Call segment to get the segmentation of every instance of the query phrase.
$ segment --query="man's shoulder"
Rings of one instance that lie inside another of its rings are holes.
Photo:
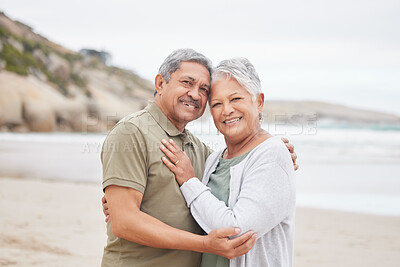
[[[123,123],[129,123],[134,124],[134,125],[139,123],[142,121],[146,122],[147,120],[148,122],[149,117],[151,117],[150,113],[145,109],[143,109],[136,112],[130,114],[121,119],[117,124],[117,125]]]
[[[137,130],[143,129],[146,125],[153,124],[155,124],[153,122],[154,120],[150,114],[146,109],[143,109],[136,112],[130,114],[124,117],[116,123],[116,124],[111,131],[112,132],[122,128],[126,128],[139,129]]]
[[[116,123],[112,129],[109,132],[106,138],[106,142],[111,140],[120,139],[123,137],[128,138],[133,135],[138,135],[142,136],[141,130],[144,126],[149,120],[148,116],[151,117],[147,111],[143,109],[133,113],[126,116]]]

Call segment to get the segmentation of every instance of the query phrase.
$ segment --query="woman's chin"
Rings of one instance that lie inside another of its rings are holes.
[[[219,130],[221,134],[223,134],[226,139],[237,139],[241,136],[245,135],[245,134],[242,128],[241,130],[240,127],[228,127],[230,128],[226,128]]]

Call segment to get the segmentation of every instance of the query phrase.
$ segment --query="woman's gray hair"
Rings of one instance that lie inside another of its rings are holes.
[[[232,77],[242,86],[250,93],[252,94],[254,99],[261,93],[262,93],[260,80],[255,68],[248,59],[241,57],[236,57],[231,59],[221,61],[214,69],[212,76],[212,81],[215,82],[223,78],[229,79]]]
[[[170,79],[171,74],[175,72],[175,71],[179,69],[182,61],[195,62],[200,64],[206,67],[209,72],[211,77],[212,71],[212,61],[202,54],[197,52],[192,49],[179,49],[172,52],[165,60],[160,67],[159,72],[166,81],[168,83]]]

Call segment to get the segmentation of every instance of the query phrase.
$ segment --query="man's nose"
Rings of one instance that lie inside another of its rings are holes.
[[[200,98],[200,94],[199,92],[200,88],[196,86],[197,87],[193,87],[190,91],[189,89],[188,95],[194,99],[195,100],[201,99]]]

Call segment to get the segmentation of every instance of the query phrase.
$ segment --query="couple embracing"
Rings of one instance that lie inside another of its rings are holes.
[[[264,100],[259,77],[253,65],[245,57],[221,61],[215,68],[207,57],[191,49],[179,49],[170,54],[162,64],[155,80],[155,100],[144,109],[125,117],[111,130],[104,143],[101,156],[103,167],[103,208],[107,218],[107,244],[104,250],[102,266],[152,266],[193,267],[232,266],[292,266],[293,256],[295,200],[295,185],[294,172],[297,167],[295,150],[288,141],[271,135],[261,127],[261,123]],[[208,102],[216,128],[224,135],[226,147],[220,151],[213,151],[185,128],[188,123],[202,116]]]

